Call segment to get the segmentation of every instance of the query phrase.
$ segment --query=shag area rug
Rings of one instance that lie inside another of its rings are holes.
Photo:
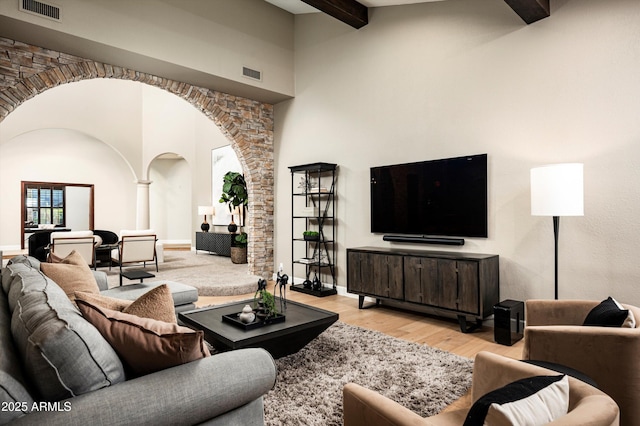
[[[234,264],[229,257],[211,255],[207,253],[191,251],[165,250],[164,255],[164,262],[159,263],[159,271],[155,273],[155,264],[148,261],[145,270],[156,276],[145,281],[154,282],[164,280],[178,282],[196,287],[200,296],[224,296],[250,293],[255,291],[259,277],[248,273],[248,264]],[[119,266],[113,266],[110,271],[108,267],[98,269],[107,273],[109,288],[119,286]],[[122,269],[143,269],[141,265],[127,265]],[[130,281],[123,277],[123,285],[140,281]]]
[[[342,387],[349,382],[354,382],[384,395],[424,417],[436,414],[448,405],[466,393],[471,386],[472,360],[438,349],[394,338],[382,333],[353,326],[338,321],[296,354],[276,360],[278,371],[276,386],[265,397],[265,422],[269,426],[282,425],[342,425]]]

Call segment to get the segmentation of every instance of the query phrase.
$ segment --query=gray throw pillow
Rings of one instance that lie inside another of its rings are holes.
[[[28,269],[14,272],[14,276],[9,293],[9,302],[13,309],[11,329],[15,344],[24,364],[25,372],[44,400],[55,401],[79,395],[109,386],[125,380],[124,368],[116,353],[98,331],[82,317],[79,311],[59,286],[39,271]]]
[[[0,290],[0,402],[3,406],[0,410],[0,424],[5,424],[13,420],[26,414],[27,409],[30,409],[33,402],[32,398],[25,386],[25,382],[22,373],[22,367],[16,353],[10,328],[11,316],[8,307],[7,297],[4,291]]]

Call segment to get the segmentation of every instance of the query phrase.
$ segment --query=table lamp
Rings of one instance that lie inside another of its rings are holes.
[[[199,206],[198,209],[198,213],[199,215],[203,215],[204,219],[203,223],[201,225],[201,230],[204,232],[208,232],[210,228],[209,222],[208,224],[207,221],[207,215],[215,215],[215,208],[212,206]]]

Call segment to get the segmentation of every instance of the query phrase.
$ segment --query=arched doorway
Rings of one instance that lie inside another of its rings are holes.
[[[191,199],[192,195],[191,174],[189,165],[183,157],[172,153],[167,153],[157,157],[150,163],[148,176],[151,182],[149,195],[150,213],[150,228],[155,230],[160,235],[164,235],[167,242],[175,244],[189,243],[193,228],[192,224]]]
[[[33,56],[42,55],[43,63],[50,64],[45,71],[33,72],[28,69],[21,72],[19,79],[8,81],[0,90],[0,123],[4,120],[13,110],[27,100],[49,89],[65,83],[96,78],[112,78],[138,81],[167,91],[184,99],[204,114],[218,126],[231,142],[244,170],[253,212],[246,229],[250,235],[248,260],[250,273],[269,278],[273,272],[273,216],[274,212],[273,189],[274,185],[273,144],[273,105],[263,103],[160,77],[67,54],[59,56],[57,61],[51,61],[50,51],[42,52],[33,46],[17,43],[13,48],[24,51],[25,55]],[[17,55],[6,55],[13,58]]]

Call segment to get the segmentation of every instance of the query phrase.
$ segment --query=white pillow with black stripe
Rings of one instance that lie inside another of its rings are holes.
[[[538,376],[522,379],[495,390],[481,397],[472,406],[465,421],[464,426],[505,426],[509,425],[518,426],[534,426],[543,425],[555,420],[567,414],[569,398],[569,384],[567,375],[560,375],[556,376]]]

